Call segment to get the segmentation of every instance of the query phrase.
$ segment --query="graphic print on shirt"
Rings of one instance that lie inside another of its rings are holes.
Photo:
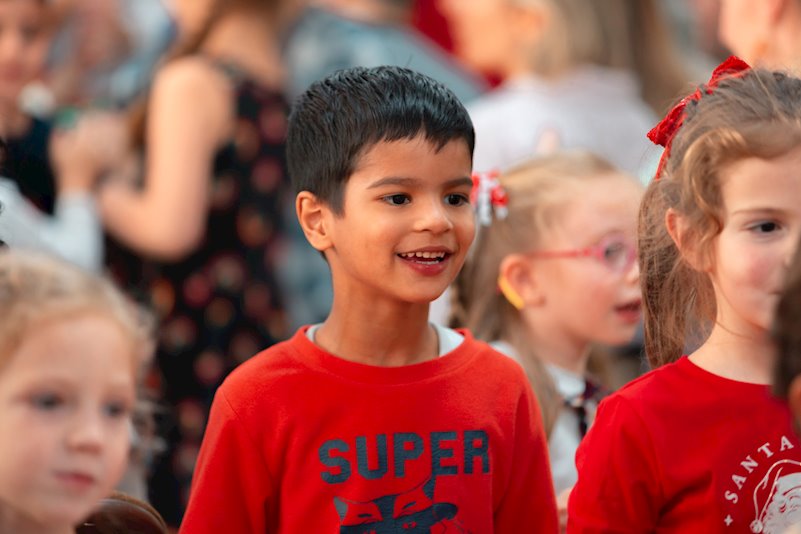
[[[442,528],[441,532],[451,532],[447,529],[449,524],[456,527],[456,532],[465,532],[454,522],[459,508],[452,503],[434,502],[436,478],[432,478],[407,493],[383,496],[367,502],[358,502],[335,498],[334,503],[341,520],[340,534],[399,534],[403,533],[416,534],[429,534],[433,526],[437,525]]]
[[[356,436],[354,440],[333,439],[324,442],[318,449],[319,459],[323,466],[320,477],[328,484],[344,486],[333,503],[340,521],[340,534],[358,534],[430,533],[435,526],[438,532],[469,532],[458,519],[459,504],[444,494],[436,495],[437,481],[447,477],[482,476],[490,473],[489,435],[483,430],[467,430],[461,432],[451,431],[431,432],[424,436],[413,432],[384,433],[371,436]],[[347,493],[349,487],[347,482],[378,481],[374,494],[356,496]],[[400,484],[411,489],[399,493],[397,480],[408,480],[409,484]],[[384,479],[395,490],[380,492],[380,486]]]
[[[731,475],[729,486],[723,494],[730,511],[723,519],[725,527],[742,529],[746,524],[749,531],[755,534],[783,534],[790,526],[801,524],[801,462],[796,440],[783,435],[778,439],[764,443],[740,462],[737,471]]]
[[[789,526],[801,524],[801,462],[790,460],[780,460],[772,465],[767,473],[757,486],[754,492],[754,503],[756,518],[751,524],[751,532],[762,534],[780,534],[785,532]]]

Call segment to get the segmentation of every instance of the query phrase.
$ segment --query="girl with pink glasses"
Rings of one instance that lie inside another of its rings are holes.
[[[452,324],[467,326],[479,338],[487,340],[522,364],[538,396],[548,437],[554,484],[564,514],[567,496],[576,479],[574,453],[595,413],[597,389],[586,379],[589,354],[592,344],[619,345],[631,341],[640,318],[639,270],[636,264],[635,238],[637,213],[642,190],[639,183],[601,158],[585,152],[566,152],[533,160],[498,177],[489,175],[479,176],[476,201],[481,224],[471,255],[453,286]]]

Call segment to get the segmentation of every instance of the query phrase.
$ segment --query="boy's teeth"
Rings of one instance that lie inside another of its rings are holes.
[[[420,258],[429,259],[440,258],[444,258],[445,254],[444,252],[414,252],[410,253],[402,253],[401,256],[408,258]]]

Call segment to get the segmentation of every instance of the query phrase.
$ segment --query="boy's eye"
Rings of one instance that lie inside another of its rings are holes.
[[[454,206],[458,206],[466,204],[469,204],[469,198],[467,195],[459,193],[453,193],[447,195],[445,199],[447,204]]]
[[[51,411],[56,409],[63,405],[64,401],[62,397],[56,394],[50,393],[44,393],[33,396],[31,399],[31,404],[37,409],[44,411]]]
[[[408,196],[409,195],[401,194],[388,195],[390,196],[383,197],[386,202],[392,205],[402,205],[408,203],[410,200]]]

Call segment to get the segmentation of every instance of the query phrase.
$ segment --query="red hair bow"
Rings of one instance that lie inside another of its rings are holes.
[[[685,110],[688,103],[692,101],[696,102],[702,97],[703,93],[712,94],[713,89],[717,87],[721,80],[733,76],[739,75],[751,68],[746,62],[735,56],[730,56],[715,69],[706,85],[700,87],[677,103],[657,125],[648,132],[647,136],[652,142],[665,148],[660,160],[654,179],[659,179],[670,152],[672,141],[676,133],[683,123],[685,118]]]
[[[493,213],[497,219],[504,219],[508,213],[508,194],[499,181],[500,172],[496,170],[485,172],[473,172],[472,177],[471,204],[475,205],[478,221],[485,226],[491,226]]]

